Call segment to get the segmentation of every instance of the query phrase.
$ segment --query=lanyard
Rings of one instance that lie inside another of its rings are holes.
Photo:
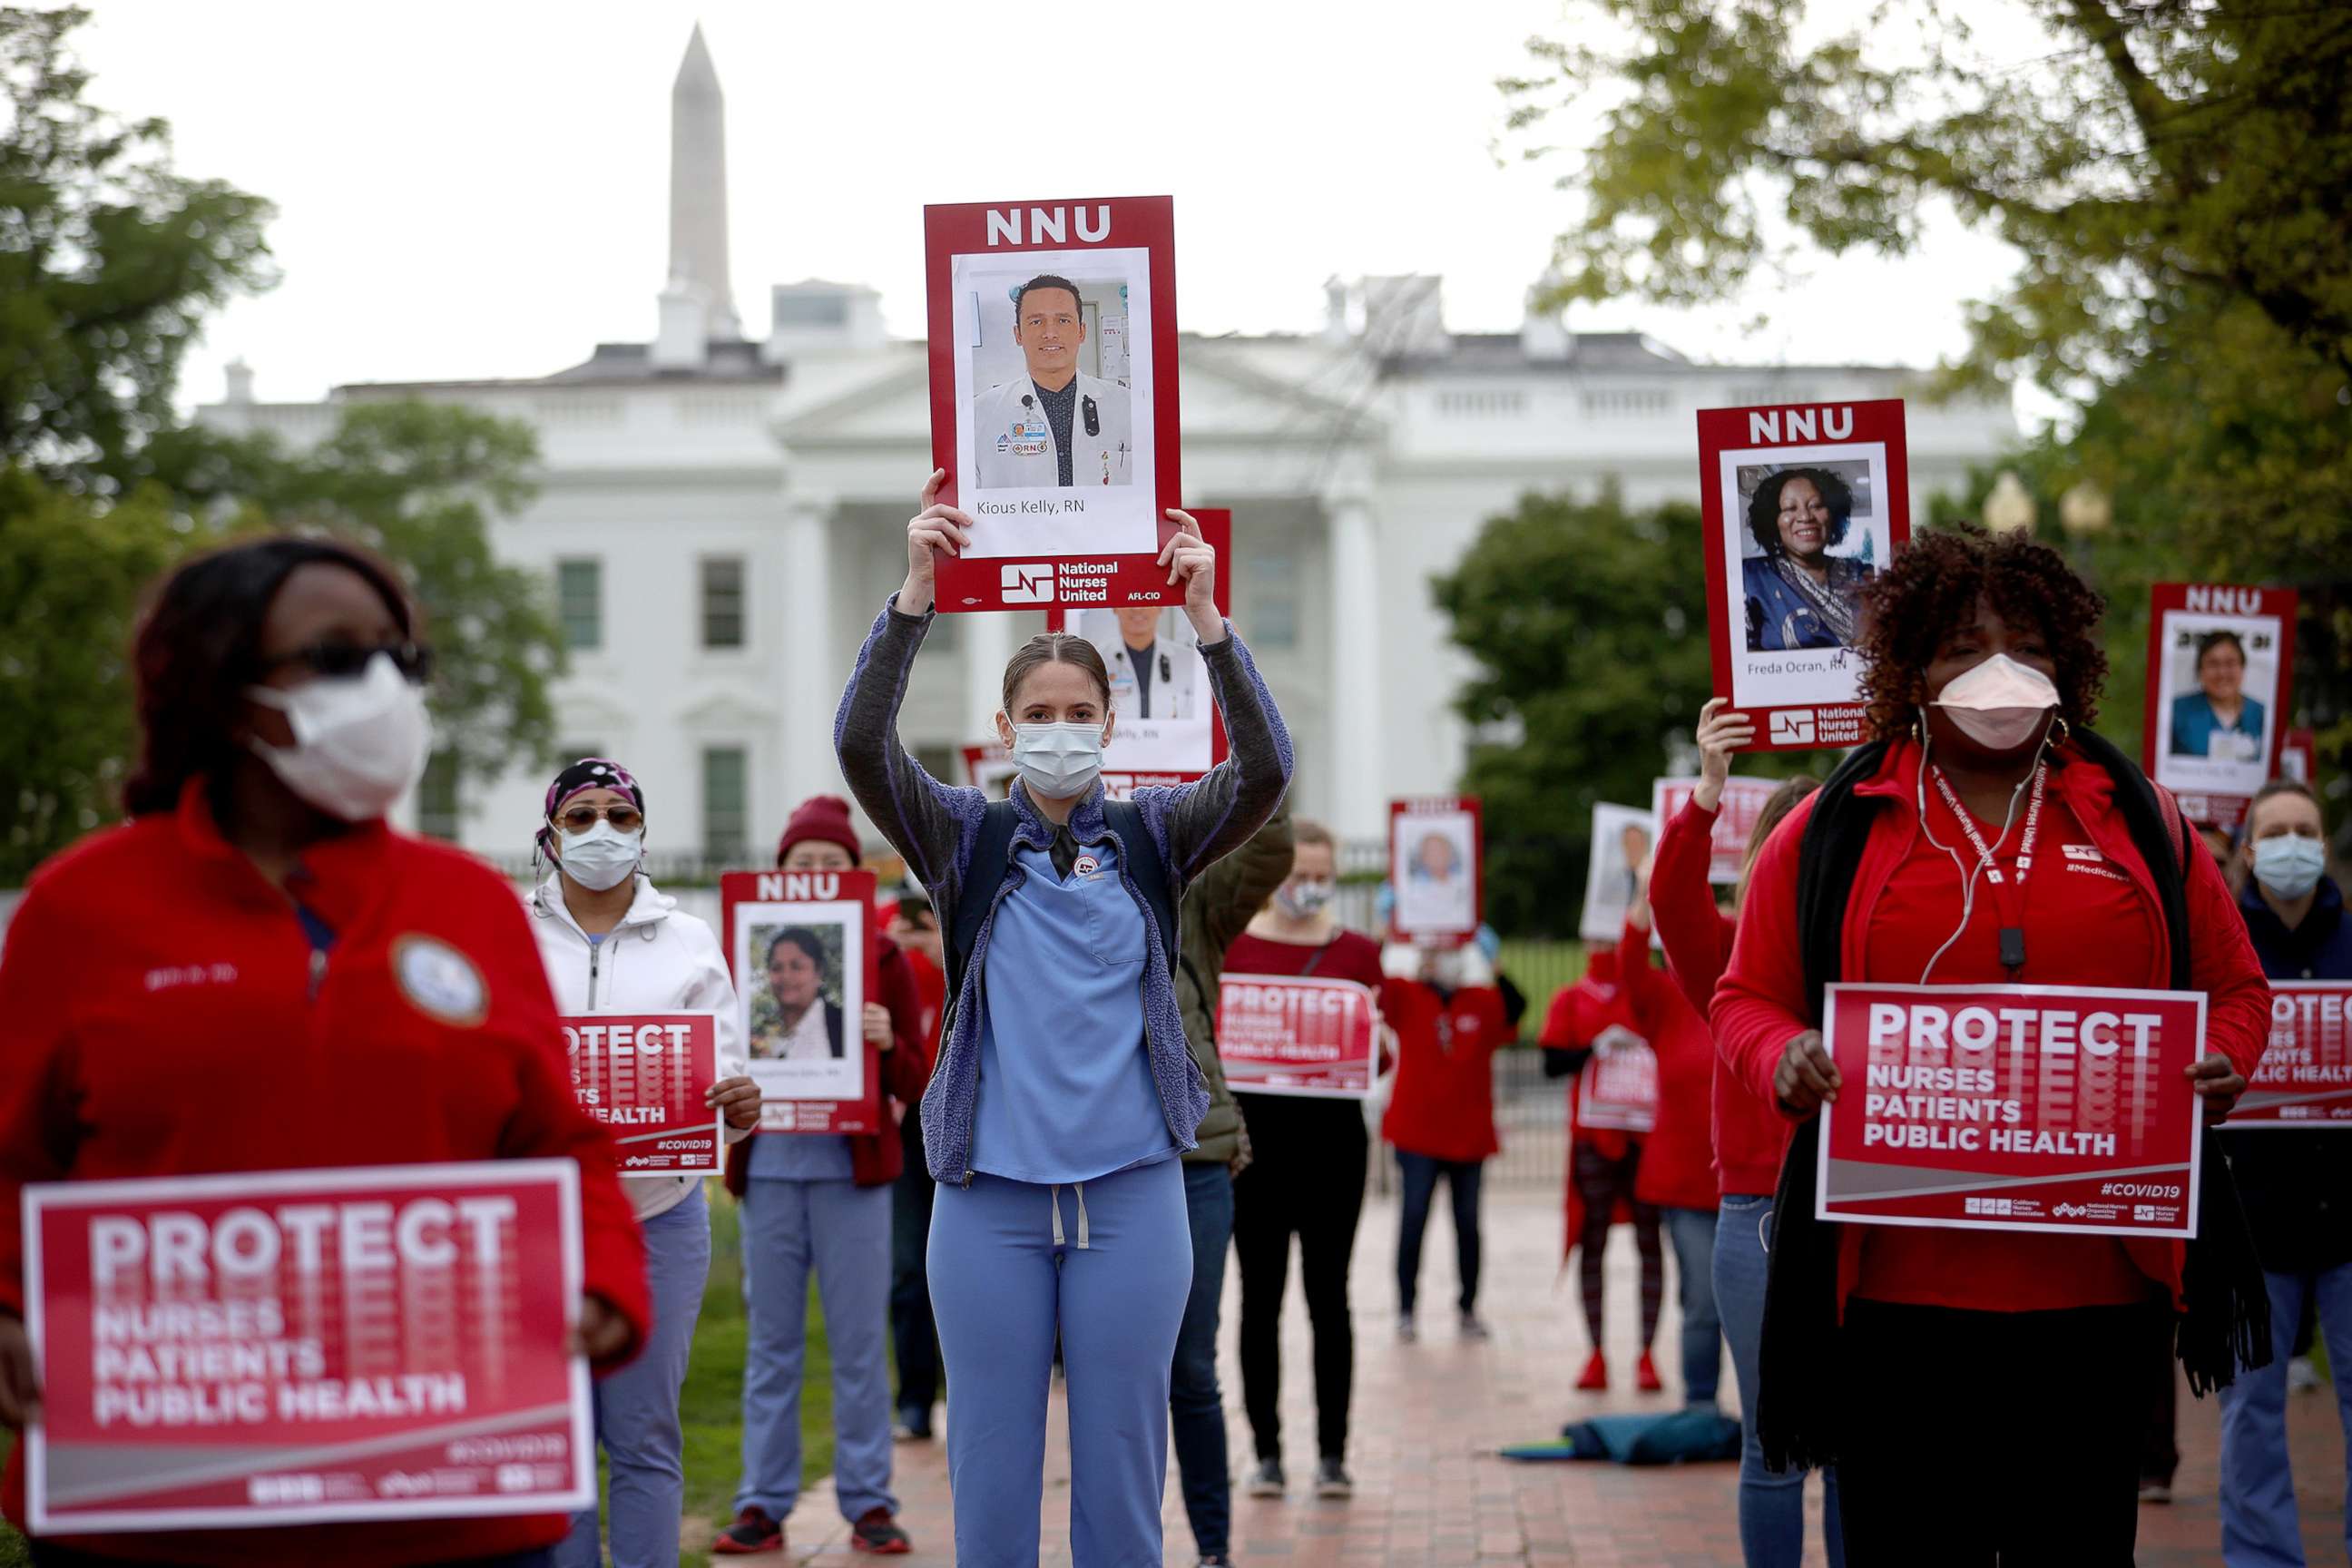
[[[2000,921],[1998,935],[2000,962],[2013,980],[2025,963],[2024,932],[2022,924],[2024,899],[2046,786],[2047,763],[2036,764],[2024,825],[2016,858],[2014,881],[2011,883],[1996,862],[1994,848],[1987,845],[1971,815],[1965,808],[1940,769],[1933,770],[1938,792],[1968,838],[1992,889]]]

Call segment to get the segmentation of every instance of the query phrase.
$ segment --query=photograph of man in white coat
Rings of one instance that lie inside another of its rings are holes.
[[[974,396],[972,433],[979,489],[986,489],[1129,484],[1134,457],[1130,396],[1127,388],[1079,370],[1079,355],[1087,337],[1079,286],[1058,275],[1041,273],[1014,291],[1014,341],[1024,355],[1025,375],[988,388]]]
[[[1086,611],[1078,629],[1102,654],[1110,678],[1113,706],[1121,727],[1147,721],[1191,721],[1197,716],[1197,695],[1204,678],[1204,667],[1188,624],[1181,626],[1181,613],[1151,606],[1135,606],[1108,611]]]

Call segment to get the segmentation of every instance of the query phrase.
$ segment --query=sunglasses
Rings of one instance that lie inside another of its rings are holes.
[[[610,823],[616,832],[627,834],[642,826],[645,819],[642,813],[632,805],[619,805],[601,808],[585,805],[575,805],[562,811],[554,819],[566,833],[576,835],[590,832],[600,818]]]
[[[264,675],[289,666],[299,666],[322,678],[336,679],[360,676],[377,654],[389,655],[401,675],[413,684],[422,685],[430,679],[435,667],[435,653],[429,646],[415,642],[367,645],[331,640],[310,645],[263,660]]]

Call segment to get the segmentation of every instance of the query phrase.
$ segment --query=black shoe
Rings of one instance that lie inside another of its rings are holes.
[[[1252,1473],[1247,1483],[1248,1495],[1255,1498],[1282,1498],[1286,1490],[1286,1478],[1279,1460],[1268,1459],[1261,1462]]]

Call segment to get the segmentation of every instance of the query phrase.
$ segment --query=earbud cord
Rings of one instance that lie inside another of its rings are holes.
[[[1932,752],[1932,738],[1923,716],[1921,724],[1922,757],[1914,785],[1921,833],[1932,847],[1945,851],[1963,875],[1963,907],[1959,924],[1929,959],[1917,983],[1927,984],[1937,963],[1967,931],[1972,916],[1977,880],[1984,867],[1981,858],[1972,867],[1962,858],[1958,846],[1948,846],[1935,839],[1925,801],[1924,777]],[[1996,853],[2015,822],[2018,806],[2035,770],[2030,767],[2015,786],[1999,835],[1993,842]],[[2051,728],[2045,724],[2042,747],[2038,749],[2034,764],[2039,767],[2046,756]]]

